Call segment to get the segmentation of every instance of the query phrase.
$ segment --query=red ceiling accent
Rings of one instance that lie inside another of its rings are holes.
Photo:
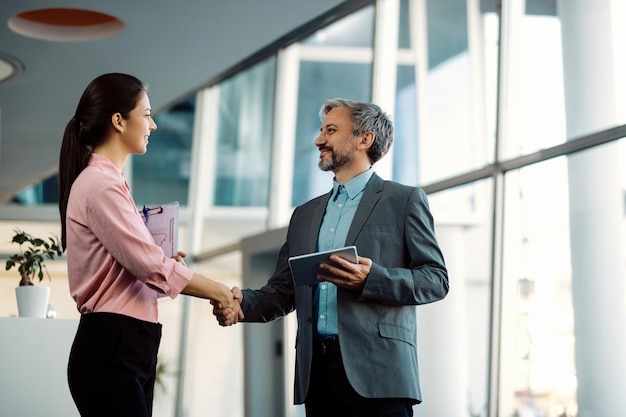
[[[29,11],[17,14],[18,17],[33,22],[59,26],[74,26],[78,27],[99,25],[113,22],[117,20],[115,17],[102,13],[88,10],[64,8],[48,8]]]

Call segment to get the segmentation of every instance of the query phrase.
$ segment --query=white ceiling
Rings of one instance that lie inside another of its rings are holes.
[[[0,203],[8,201],[20,190],[56,172],[61,140],[66,123],[72,116],[82,91],[93,78],[106,72],[124,72],[133,74],[149,84],[151,103],[155,114],[219,76],[251,56],[301,27],[338,7],[360,3],[364,1],[314,0],[157,0],[153,1],[127,0],[22,0],[0,2],[0,53],[16,57],[25,65],[21,75],[0,83]],[[25,11],[52,7],[73,7],[98,11],[115,16],[124,22],[125,30],[112,38],[87,42],[51,42],[25,37],[12,32],[7,25],[8,18]]]

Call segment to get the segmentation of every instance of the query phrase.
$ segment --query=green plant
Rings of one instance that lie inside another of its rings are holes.
[[[167,385],[166,380],[170,377],[176,377],[180,376],[180,372],[176,370],[176,367],[169,360],[163,359],[160,354],[157,359],[156,373],[155,384],[155,397],[158,393],[159,396],[167,394]]]
[[[45,259],[53,259],[57,256],[61,256],[63,251],[59,239],[54,235],[45,240],[31,235],[17,228],[16,227],[11,243],[15,243],[19,245],[20,251],[9,258],[6,262],[5,270],[9,270],[17,265],[21,278],[19,286],[35,285],[33,281],[36,276],[40,282],[44,279],[44,271],[50,280],[50,276],[46,268]],[[24,248],[25,244],[28,247]]]

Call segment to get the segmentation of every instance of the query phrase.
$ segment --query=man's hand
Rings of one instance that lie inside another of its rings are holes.
[[[184,258],[186,257],[186,253],[182,251],[178,251],[177,255],[172,256],[172,258],[176,260],[178,262],[184,265],[186,265]]]
[[[371,268],[372,260],[364,257],[358,257],[358,264],[353,263],[336,255],[330,255],[330,263],[321,263],[319,268],[323,271],[316,277],[320,281],[327,281],[344,288],[355,291],[362,291]]]
[[[241,319],[243,318],[243,314],[240,309],[239,312],[241,314],[237,314],[230,308],[224,308],[221,303],[214,300],[210,301],[213,306],[213,314],[216,318],[218,322],[221,326],[230,326],[237,323]],[[233,287],[231,290],[234,300],[240,305],[243,300],[243,293],[239,287]]]

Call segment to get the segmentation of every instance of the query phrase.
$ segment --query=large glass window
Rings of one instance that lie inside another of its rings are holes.
[[[44,204],[57,204],[59,200],[59,184],[58,173],[40,182],[25,188],[14,196],[13,202],[29,206]]]
[[[413,9],[421,3],[414,1],[406,0],[401,2],[397,82],[397,93],[394,116],[396,128],[394,151],[393,178],[399,182],[413,184],[426,184],[466,172],[485,165],[493,159],[495,128],[496,78],[498,38],[498,19],[494,13],[495,2],[470,3],[479,10],[468,10],[466,1],[460,0],[426,1],[426,30],[422,30],[418,12]],[[428,62],[420,62],[422,56]],[[443,157],[447,163],[440,163]]]
[[[560,20],[557,16],[531,13],[550,13],[555,11],[528,7],[526,11],[511,9],[510,16],[512,32],[509,38],[510,60],[507,64],[506,83],[502,88],[506,90],[506,122],[508,126],[506,138],[502,143],[502,156],[508,158],[532,152],[564,142],[566,138],[565,125],[565,102],[564,91],[561,32]]]
[[[626,380],[626,336],[622,330],[626,320],[626,246],[624,188],[624,140],[587,151],[533,165],[507,174],[505,204],[500,396],[500,415],[560,416],[593,415],[618,415],[623,407],[623,387]]]
[[[576,374],[575,370],[572,298],[571,287],[570,217],[566,158],[559,158],[508,173],[506,177],[503,277],[501,377],[501,415],[537,415],[555,416],[554,411],[574,410],[576,403]]]
[[[266,206],[268,201],[273,128],[275,75],[276,69],[276,57],[271,57],[221,83],[218,116],[218,130],[217,137],[214,206]]]
[[[195,96],[181,101],[169,109],[153,117],[158,128],[150,134],[150,140],[146,154],[132,157],[132,191],[135,202],[139,205],[148,204],[159,204],[177,200],[182,205],[186,205],[188,197],[188,187],[190,172],[190,162],[195,106]]]
[[[492,296],[491,253],[493,181],[485,180],[429,195],[429,203],[435,222],[435,232],[445,258],[450,280],[450,294],[442,301],[417,308],[420,332],[417,341],[419,347],[421,380],[425,403],[414,407],[415,417],[448,416],[483,416],[487,406],[491,300]]]

